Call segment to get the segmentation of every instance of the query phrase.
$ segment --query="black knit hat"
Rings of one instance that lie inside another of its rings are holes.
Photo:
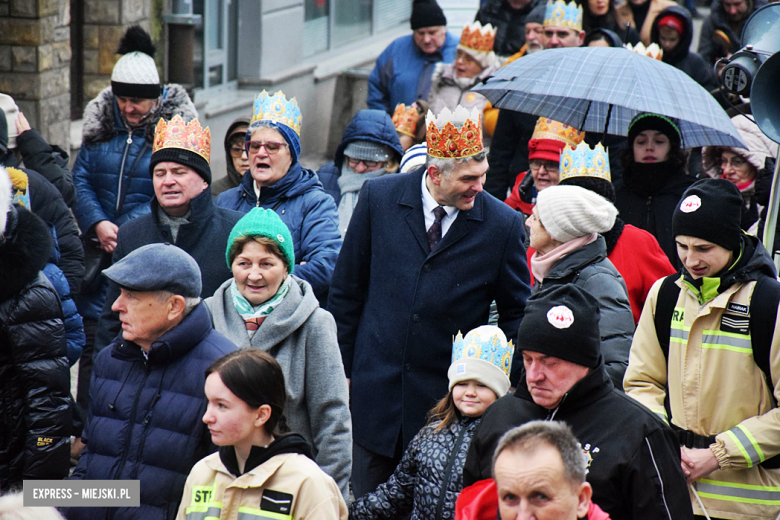
[[[209,164],[203,157],[196,153],[182,148],[164,148],[154,152],[151,157],[149,169],[150,174],[153,174],[154,167],[160,162],[171,161],[191,168],[196,172],[210,185],[212,181],[212,176]]]
[[[412,30],[423,28],[441,26],[447,26],[447,21],[443,11],[435,0],[415,0],[413,3],[411,19],[410,20]]]
[[[660,132],[667,136],[672,144],[681,147],[682,139],[678,121],[673,118],[657,114],[649,113],[643,113],[636,116],[629,124],[627,141],[630,148],[638,134],[645,130],[655,130]]]
[[[742,198],[738,188],[731,182],[725,179],[704,179],[695,183],[685,191],[673,215],[672,226],[673,236],[685,235],[708,241],[720,246],[730,251],[739,250],[742,234],[741,225]]]
[[[599,317],[600,313],[598,303],[592,296],[573,284],[564,284],[534,294],[526,301],[525,314],[518,331],[517,342],[517,349],[537,352],[591,368],[598,366],[601,354],[600,347]]]

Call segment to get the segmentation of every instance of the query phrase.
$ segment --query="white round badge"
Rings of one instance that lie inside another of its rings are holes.
[[[277,235],[277,240],[281,243],[285,242],[284,241],[284,237],[280,234]]]
[[[685,213],[689,213],[694,212],[701,207],[701,199],[696,195],[690,195],[683,200],[680,206],[680,210]]]
[[[547,314],[548,323],[559,329],[569,328],[574,322],[574,317],[572,312],[567,306],[557,306],[550,309]]]

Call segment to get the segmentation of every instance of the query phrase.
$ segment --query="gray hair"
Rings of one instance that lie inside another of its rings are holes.
[[[512,429],[505,433],[500,439],[493,458],[492,466],[494,470],[498,456],[507,449],[517,450],[525,452],[530,451],[542,444],[546,444],[558,451],[563,462],[565,479],[576,485],[585,481],[586,471],[585,459],[582,448],[569,427],[564,422],[554,421],[546,421],[536,420]]]
[[[182,296],[185,301],[185,306],[183,316],[186,317],[193,309],[199,305],[202,300],[200,297],[188,297]],[[169,291],[163,290],[158,291],[154,291],[154,297],[158,302],[163,303],[167,302],[170,298],[174,296],[175,294]]]
[[[465,164],[472,161],[480,163],[486,160],[487,156],[487,150],[484,150],[473,156],[465,158],[455,158],[451,159],[437,158],[428,155],[426,161],[426,169],[431,166],[436,167],[444,175],[448,175],[460,164]]]

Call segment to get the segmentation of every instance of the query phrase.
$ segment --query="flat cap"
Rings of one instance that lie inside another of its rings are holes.
[[[188,253],[173,245],[167,243],[146,245],[132,252],[115,264],[102,271],[105,276],[120,286],[135,291],[168,291],[174,294],[186,297],[199,297],[202,289],[201,274],[198,264]]]

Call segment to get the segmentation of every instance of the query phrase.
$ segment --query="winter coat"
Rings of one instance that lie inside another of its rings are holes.
[[[165,86],[161,105],[146,125],[129,132],[122,119],[110,86],[105,89],[87,105],[84,113],[83,142],[72,170],[73,177],[77,192],[77,201],[73,208],[79,227],[84,234],[94,233],[93,227],[100,221],[107,220],[119,226],[149,212],[149,202],[154,196],[153,184],[149,170],[154,132],[158,119],[170,120],[174,115],[179,115],[187,122],[197,117],[197,111],[183,87],[173,84]],[[97,320],[104,302],[106,284],[101,291],[91,295],[81,295],[77,300],[78,309],[84,317]],[[120,215],[115,213],[121,195],[119,185],[126,194]]]
[[[469,91],[474,86],[491,76],[497,69],[499,65],[497,61],[494,65],[486,67],[480,74],[468,80],[461,78],[457,78],[454,68],[454,63],[440,63],[435,66],[432,78],[431,90],[428,97],[429,108],[434,114],[438,114],[446,107],[453,111],[460,105],[470,110],[475,107],[479,109],[480,113],[492,110],[490,103],[483,95]]]
[[[767,4],[767,0],[746,0],[749,8],[741,20],[737,22],[730,21],[725,12],[721,0],[713,0],[710,6],[710,15],[705,18],[701,27],[697,52],[710,67],[723,55],[723,50],[719,44],[722,40],[718,38],[718,44],[714,38],[716,31],[723,31],[729,40],[728,53],[733,54],[743,47],[741,37],[745,22],[754,11]]]
[[[498,324],[509,339],[515,339],[529,291],[529,277],[523,248],[524,234],[522,218],[504,204],[485,194],[477,194],[472,209],[459,211],[451,226],[434,251],[430,251],[423,213],[422,192],[423,167],[410,173],[384,176],[364,183],[334,274],[328,307],[336,319],[340,347],[347,377],[351,378],[351,402],[354,442],[371,451],[389,457],[393,455],[401,432],[404,448],[424,425],[426,414],[448,390],[447,371],[450,365],[452,338],[461,330],[470,330],[487,322],[491,301],[496,301],[499,314]]]
[[[21,170],[27,174],[29,182],[30,209],[46,223],[54,226],[60,251],[59,265],[69,284],[71,294],[78,294],[84,273],[84,256],[82,244],[79,238],[79,230],[71,212],[57,189],[39,173],[28,169]]]
[[[413,35],[403,36],[392,42],[379,56],[369,77],[367,108],[381,110],[392,114],[397,104],[402,103],[409,105],[420,99],[426,100],[431,87],[431,77],[434,65],[441,61],[448,63],[454,61],[458,38],[447,32],[444,44],[438,51],[427,55],[414,43]]]
[[[772,260],[756,238],[746,237],[753,245],[753,253],[745,266],[722,278],[716,295],[707,295],[703,304],[682,278],[675,283],[681,288],[675,306],[676,312],[670,327],[671,334],[683,333],[679,340],[669,342],[668,359],[662,351],[656,333],[655,320],[660,280],[652,288],[636,332],[625,381],[627,394],[676,426],[700,435],[716,437],[711,447],[721,468],[693,484],[711,517],[745,520],[757,518],[775,518],[780,510],[780,469],[768,469],[758,464],[780,453],[780,411],[776,403],[780,396],[780,388],[771,389],[754,359],[750,329],[738,334],[730,324],[749,321],[750,310],[766,304],[751,299],[757,278],[776,275]],[[775,327],[769,352],[772,380],[776,383],[780,375],[780,330]],[[696,499],[691,495],[696,514],[703,515]],[[667,397],[671,414],[668,418],[664,403]]]
[[[271,187],[265,187],[261,190],[259,201],[255,193],[254,181],[249,171],[245,173],[240,186],[222,193],[215,201],[217,206],[246,213],[256,206],[275,210],[291,233],[295,249],[294,254],[296,263],[294,271],[295,275],[311,284],[316,296],[322,303],[326,296],[342,241],[338,226],[338,217],[335,203],[324,191],[315,172],[301,167],[300,163],[294,163],[284,177]]]
[[[60,253],[54,228],[50,227],[53,237],[53,246],[49,261],[42,271],[56,291],[62,306],[67,347],[67,355],[69,366],[73,366],[80,357],[86,341],[82,319],[77,310],[76,305],[71,296],[67,280],[58,265],[60,260]]]
[[[683,172],[679,172],[671,177],[662,188],[653,195],[648,197],[643,197],[631,191],[624,185],[616,188],[616,198],[615,205],[619,212],[620,217],[624,222],[649,232],[657,239],[659,245],[676,270],[681,267],[672,230],[672,216],[685,190],[695,182],[695,178],[687,175]]]
[[[337,481],[346,501],[351,470],[351,458],[352,442],[348,387],[338,346],[335,323],[330,313],[320,308],[309,283],[294,277],[286,297],[265,319],[256,333],[250,339],[243,319],[235,308],[230,292],[231,279],[227,281],[205,302],[211,313],[215,329],[223,334],[240,348],[254,347],[270,353],[281,364],[288,398],[285,404],[285,416],[292,431],[299,433],[314,449],[314,457],[320,467]]]
[[[306,451],[303,439],[295,433],[278,438],[266,448],[253,446],[243,474],[239,475],[234,448],[230,446],[220,448],[219,452],[210,455],[197,463],[187,479],[181,505],[176,520],[196,520],[204,518],[208,511],[208,518],[230,519],[323,520],[348,520],[347,509],[335,482],[315,464]]]
[[[546,409],[533,401],[523,377],[515,392],[496,401],[486,411],[472,441],[464,467],[463,482],[465,487],[491,476],[492,456],[501,436],[512,428],[534,420],[555,420],[567,423],[581,444],[586,458],[587,478],[593,489],[592,500],[615,520],[692,520],[693,514],[681,465],[679,445],[675,434],[660,418],[632,399],[615,389],[602,363],[573,385],[555,409]]]
[[[597,300],[600,312],[599,329],[601,340],[601,353],[605,361],[606,370],[616,389],[622,389],[623,376],[628,362],[628,356],[634,331],[634,322],[625,282],[613,264],[607,259],[606,244],[603,237],[599,236],[597,240],[578,249],[565,256],[552,266],[542,282],[536,280],[531,293],[537,293],[555,286],[570,283],[579,287]],[[512,364],[512,382],[515,383],[519,380],[523,365],[522,350],[516,348]]]
[[[4,492],[21,485],[24,479],[61,479],[67,476],[69,468],[71,423],[70,376],[68,365],[62,310],[56,291],[41,272],[51,252],[52,239],[45,224],[24,208],[16,206],[11,209],[4,236],[6,240],[0,247],[0,488]]]
[[[202,420],[207,404],[204,393],[205,371],[214,361],[234,350],[236,346],[212,328],[208,310],[201,303],[176,326],[163,334],[152,345],[147,358],[139,346],[118,336],[110,346],[96,355],[90,390],[90,409],[82,436],[86,446],[72,475],[72,480],[140,480],[140,507],[107,508],[103,507],[86,507],[65,509],[65,515],[69,520],[88,519],[106,519],[112,513],[115,520],[134,519],[152,520],[173,519],[177,511],[186,479],[194,464],[211,450],[210,435]]]
[[[155,198],[151,203],[152,211],[121,226],[118,233],[117,245],[113,254],[113,263],[117,262],[140,247],[155,243],[172,243],[191,255],[197,261],[201,274],[202,286],[201,297],[210,297],[225,280],[232,279],[232,271],[227,266],[225,256],[228,236],[237,222],[244,215],[238,212],[216,207],[208,189],[191,200],[191,213],[188,224],[182,224],[179,228],[175,242],[173,241],[170,226],[161,222],[159,216],[159,204]],[[95,350],[100,351],[115,339],[121,328],[118,314],[111,309],[113,303],[120,295],[119,287],[114,282],[109,282],[105,301],[95,337]]]
[[[410,443],[393,475],[373,492],[359,498],[349,506],[351,520],[369,520],[402,518],[439,520],[454,519],[455,503],[462,488],[462,469],[472,437],[481,419],[464,418],[439,432],[435,431],[441,422],[436,422],[423,428]]]
[[[76,200],[76,191],[73,179],[68,167],[68,155],[58,147],[55,148],[48,144],[35,129],[29,129],[16,137],[16,150],[20,153],[25,166],[39,173],[55,186],[62,196],[68,207],[72,207]]]
[[[532,177],[528,175],[530,171],[526,171],[517,175],[514,185],[509,195],[503,202],[512,208],[523,213],[525,215],[530,215],[535,205],[536,199],[538,192],[534,186]]]
[[[338,183],[344,159],[344,151],[349,143],[359,140],[369,141],[389,147],[397,152],[396,162],[400,162],[403,152],[397,133],[391,121],[383,111],[360,110],[353,118],[344,132],[341,142],[336,151],[334,160],[321,167],[317,174],[325,192],[332,196],[337,207],[341,198],[341,190]]]
[[[524,30],[526,17],[538,3],[538,0],[531,0],[524,8],[517,10],[512,8],[506,0],[486,0],[475,15],[475,21],[479,21],[483,26],[489,23],[496,29],[496,34],[493,47],[493,51],[499,56],[507,57],[517,53],[525,43],[525,34]]]
[[[653,23],[651,33],[651,41],[660,45],[660,31],[656,21],[668,15],[672,15],[683,24],[683,33],[676,47],[671,51],[663,51],[663,62],[680,69],[693,79],[709,92],[716,90],[719,86],[718,81],[712,69],[712,65],[707,63],[702,57],[690,50],[693,34],[693,22],[687,9],[675,5],[665,9],[658,14]]]
[[[216,197],[223,192],[236,187],[240,185],[244,172],[237,171],[234,166],[230,150],[230,138],[236,133],[236,129],[243,126],[247,127],[250,121],[249,117],[242,116],[234,120],[229,127],[225,135],[224,144],[226,167],[226,176],[212,182],[211,187],[212,196]]]

